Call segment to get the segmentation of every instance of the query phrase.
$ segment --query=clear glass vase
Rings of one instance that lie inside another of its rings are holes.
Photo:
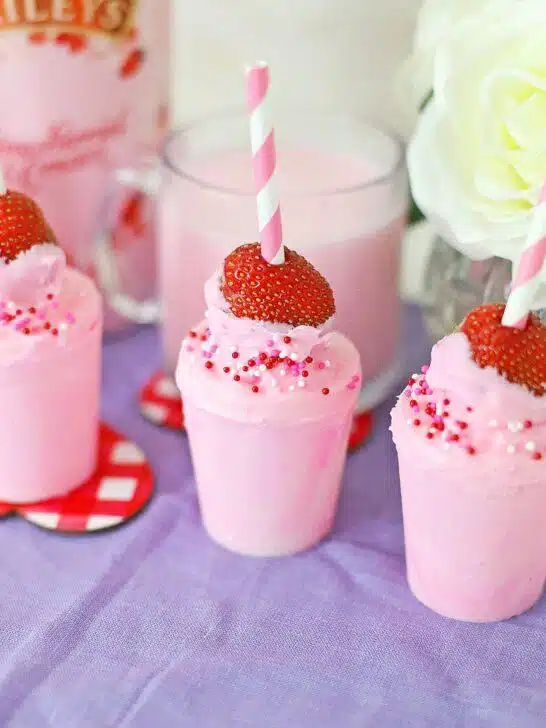
[[[511,263],[503,259],[495,258],[479,262],[473,261],[449,245],[441,237],[437,237],[429,261],[425,279],[424,304],[424,316],[431,338],[436,341],[454,331],[467,314],[475,307],[488,302],[505,302],[508,293],[511,275]]]

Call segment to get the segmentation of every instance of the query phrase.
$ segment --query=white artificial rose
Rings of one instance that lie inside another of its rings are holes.
[[[436,54],[440,47],[458,30],[459,24],[475,14],[479,13],[491,0],[425,0],[419,12],[413,46],[412,53],[403,65],[400,82],[405,98],[410,101],[410,105],[416,112],[430,94],[433,84],[433,71]]]
[[[500,4],[463,23],[456,34],[440,49],[437,55],[432,99],[422,114],[409,149],[409,169],[414,197],[421,209],[452,244],[473,259],[483,259],[495,255],[515,261],[519,258],[535,205],[546,177],[546,55],[545,8],[542,0],[513,0],[508,4]],[[542,287],[539,297],[541,306],[546,304],[546,287]]]

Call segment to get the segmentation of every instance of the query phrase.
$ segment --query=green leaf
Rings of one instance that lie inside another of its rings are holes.
[[[417,205],[412,196],[410,199],[409,224],[414,224],[426,218]]]

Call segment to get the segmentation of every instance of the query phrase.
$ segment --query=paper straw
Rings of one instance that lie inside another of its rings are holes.
[[[541,283],[541,279],[546,260],[546,182],[542,189],[539,201],[534,212],[530,230],[512,282],[511,290],[505,310],[502,323],[513,328],[524,329],[527,325],[535,297]]]
[[[259,63],[247,70],[247,97],[250,120],[250,130],[254,178],[257,197],[257,206],[261,252],[266,261],[273,264],[284,264],[284,249],[280,205],[275,183],[276,167],[276,154],[273,129],[269,108],[269,69],[266,63]]]

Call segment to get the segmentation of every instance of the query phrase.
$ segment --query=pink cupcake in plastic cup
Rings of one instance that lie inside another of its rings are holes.
[[[0,401],[0,501],[11,503],[37,502],[67,493],[86,481],[96,469],[102,322],[101,297],[92,281],[84,275],[66,266],[66,259],[40,209],[31,199],[16,191],[4,190],[0,195]]]
[[[194,466],[198,497],[205,528],[215,541],[234,552],[257,556],[279,556],[302,551],[317,543],[330,532],[336,512],[351,423],[360,387],[360,364],[357,350],[345,337],[328,329],[335,310],[332,292],[327,282],[304,258],[285,248],[286,262],[274,266],[263,259],[258,243],[238,247],[205,285],[206,319],[192,330],[182,344],[176,377],[184,402],[184,414]]]
[[[433,348],[430,366],[412,377],[392,412],[392,434],[398,451],[408,578],[413,594],[428,607],[445,616],[472,622],[493,622],[519,615],[533,606],[542,595],[546,576],[546,328],[535,315],[523,331],[502,326],[503,304],[480,307],[467,317],[459,332],[446,337]]]

